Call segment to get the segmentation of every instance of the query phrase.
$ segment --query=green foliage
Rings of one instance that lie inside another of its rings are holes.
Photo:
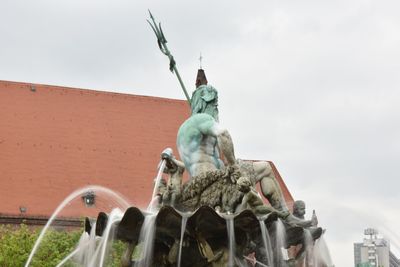
[[[126,243],[125,243],[121,241],[114,241],[110,252],[109,253],[107,258],[106,265],[108,267],[120,267],[121,265],[121,261],[122,255],[126,248]]]
[[[19,226],[20,227],[0,225],[0,267],[22,267],[26,262],[37,238],[38,238],[41,229],[33,229],[23,224]],[[45,235],[29,267],[54,267],[63,259],[75,249],[79,241],[82,231],[65,231],[49,230]],[[120,241],[114,241],[108,253],[107,260],[105,266],[110,267],[117,267],[121,266],[121,256],[127,245]],[[67,263],[62,267],[81,267],[79,264]]]
[[[28,257],[31,249],[36,239],[37,235],[36,233],[29,230],[27,226],[23,225],[18,229],[14,229],[10,226],[0,225],[0,266],[22,266]]]
[[[23,266],[27,260],[41,229],[31,229],[24,224],[17,228],[16,227],[0,225],[0,267],[14,267]],[[78,242],[82,231],[61,231],[49,230],[46,234],[30,266],[35,267],[51,267],[55,266],[66,256],[72,251]]]
[[[63,231],[49,231],[45,236],[32,262],[31,267],[39,267],[41,266],[46,267],[50,267],[55,266],[65,257],[72,252],[78,243],[79,239],[81,235],[81,231],[75,231],[71,232]]]

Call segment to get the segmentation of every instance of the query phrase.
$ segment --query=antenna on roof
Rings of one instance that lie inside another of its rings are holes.
[[[181,86],[183,90],[189,105],[191,104],[191,100],[187,92],[184,84],[180,76],[176,66],[176,63],[173,56],[170,52],[166,44],[167,42],[161,27],[161,23],[156,23],[154,18],[152,14],[149,9],[149,13],[151,21],[147,19],[147,21],[153,30],[157,38],[157,42],[160,49],[162,53],[168,57],[170,62],[169,67],[170,71],[176,74],[176,75]]]

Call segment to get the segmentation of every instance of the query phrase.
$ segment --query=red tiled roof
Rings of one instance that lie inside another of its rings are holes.
[[[160,153],[165,147],[171,147],[175,150],[176,134],[180,125],[190,115],[186,101],[161,98],[95,91],[53,86],[14,82],[0,81],[0,214],[20,214],[19,206],[26,207],[26,215],[50,215],[61,201],[74,190],[85,185],[94,184],[105,186],[121,193],[139,207],[145,207],[151,197],[152,188]],[[278,174],[281,185],[287,201],[293,200],[289,192]],[[82,211],[77,209],[70,212],[70,216],[83,216]]]

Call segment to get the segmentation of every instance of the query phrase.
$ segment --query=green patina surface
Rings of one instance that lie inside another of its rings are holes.
[[[182,159],[188,168],[188,162],[190,162],[189,155],[193,155],[197,152],[203,147],[202,144],[204,141],[204,136],[208,136],[216,138],[215,128],[217,124],[213,117],[208,114],[202,113],[193,115],[182,124],[178,131],[177,140],[177,145],[180,151]],[[217,150],[214,150],[213,156],[217,168],[219,168],[219,154]]]
[[[201,85],[193,92],[191,102],[192,114],[205,113],[210,115],[216,120],[214,121],[218,121],[218,107],[217,109],[218,101],[218,94],[217,90],[213,87],[209,85]]]

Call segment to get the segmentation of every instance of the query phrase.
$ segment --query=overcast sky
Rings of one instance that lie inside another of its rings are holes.
[[[322,227],[327,228],[326,237],[335,265],[340,266],[353,266],[353,242],[362,241],[364,227],[374,227],[390,239],[393,251],[400,257],[399,205],[400,201],[398,164],[400,153],[400,1],[343,0],[329,1],[261,1],[155,1],[91,0],[37,1],[0,0],[0,80],[28,82],[183,99],[183,94],[176,79],[168,70],[168,59],[158,51],[154,35],[146,22],[148,7],[162,24],[168,43],[187,87],[192,91],[201,53],[209,83],[218,89],[220,101],[220,121],[230,131],[235,143],[236,155],[240,158],[273,160],[294,197],[305,200],[308,208],[308,217],[315,208]]]

